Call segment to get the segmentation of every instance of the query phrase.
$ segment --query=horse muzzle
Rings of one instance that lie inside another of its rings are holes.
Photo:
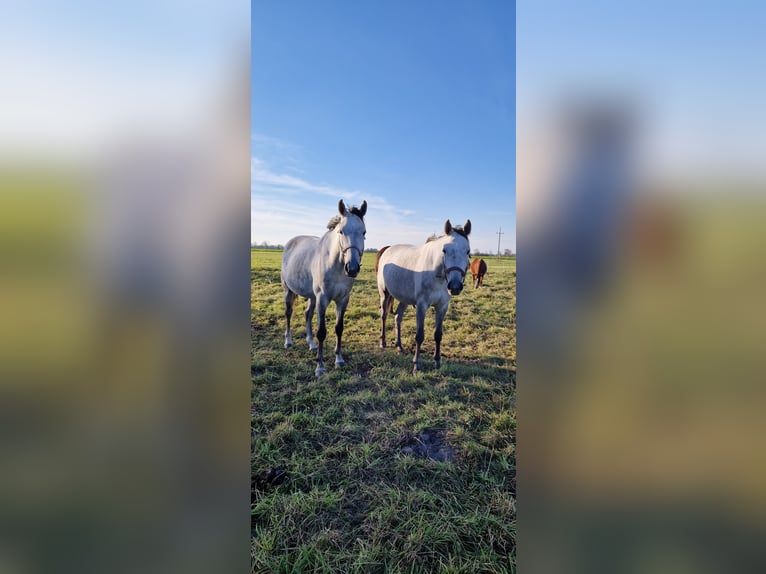
[[[453,273],[453,278],[448,280],[447,286],[448,290],[451,295],[458,295],[462,292],[464,285],[464,279],[466,271],[462,268],[458,267],[451,267],[445,270],[445,275],[449,276],[451,272],[456,271],[460,274],[459,278],[455,278]]]
[[[462,281],[453,280],[448,282],[448,290],[451,295],[459,295],[462,291],[464,286]]]
[[[344,271],[346,275],[354,279],[358,274],[360,270],[360,265],[355,263],[346,263],[344,266]]]

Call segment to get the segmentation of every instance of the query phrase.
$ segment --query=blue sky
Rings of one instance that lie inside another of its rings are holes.
[[[352,205],[368,200],[367,246],[378,247],[393,243],[422,243],[431,232],[440,232],[446,219],[462,224],[470,217],[472,223],[471,246],[486,251],[497,250],[497,231],[502,226],[501,249],[515,249],[515,7],[513,2],[404,2],[299,2],[256,1],[252,5],[251,240],[284,243],[294,234],[322,234],[341,197]]]
[[[623,98],[634,106],[639,122],[638,131],[646,160],[657,177],[705,179],[712,175],[764,173],[766,144],[766,76],[761,72],[766,51],[766,4],[749,0],[722,2],[715,0],[687,0],[631,2],[540,0],[518,0],[518,30],[517,109],[520,132],[524,133],[526,120],[552,102],[573,95],[600,98]]]

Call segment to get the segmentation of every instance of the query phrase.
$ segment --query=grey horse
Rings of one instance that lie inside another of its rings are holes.
[[[335,366],[345,365],[341,352],[341,341],[343,329],[343,319],[355,278],[360,269],[366,231],[364,219],[368,204],[364,200],[360,206],[347,209],[342,199],[338,204],[339,215],[332,218],[328,224],[328,230],[321,238],[314,236],[295,236],[287,242],[282,256],[281,279],[285,294],[285,314],[286,318],[285,349],[292,346],[290,324],[294,301],[299,296],[309,300],[305,313],[307,335],[306,339],[311,350],[316,350],[311,325],[315,307],[318,315],[317,337],[318,341],[317,367],[315,373],[317,378],[326,372],[323,363],[323,350],[326,331],[325,314],[331,300],[336,303],[336,331]]]
[[[400,301],[396,313],[396,346],[399,352],[403,352],[401,341],[401,322],[406,307],[412,304],[416,309],[416,346],[413,371],[417,372],[420,368],[419,358],[421,345],[424,339],[424,318],[429,307],[435,307],[435,329],[434,333],[435,347],[434,359],[437,370],[441,364],[440,350],[442,335],[442,324],[448,308],[451,295],[457,295],[462,291],[470,257],[470,247],[468,236],[471,230],[470,220],[463,226],[453,226],[447,219],[443,236],[430,238],[424,245],[418,246],[400,244],[385,247],[379,251],[376,262],[377,283],[380,297],[381,323],[380,347],[386,348],[385,326],[387,314],[391,311],[394,299]]]

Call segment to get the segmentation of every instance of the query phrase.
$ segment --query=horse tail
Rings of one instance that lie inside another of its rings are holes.
[[[391,313],[393,308],[394,302],[394,298],[390,295],[388,291],[386,289],[385,293],[386,297],[385,304],[386,309],[385,309],[387,313]]]
[[[376,255],[376,258],[374,266],[374,270],[377,274],[378,271],[380,258],[384,251],[388,249],[390,245],[389,246],[385,246],[378,251]]]

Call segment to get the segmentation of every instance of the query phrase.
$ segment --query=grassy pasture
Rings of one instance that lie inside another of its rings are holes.
[[[399,356],[393,347],[394,322],[391,316],[387,326],[388,349],[379,349],[379,302],[373,269],[375,254],[365,253],[361,272],[355,284],[345,318],[343,349],[347,365],[334,370],[334,303],[328,310],[328,337],[325,342],[326,376],[314,377],[315,359],[306,342],[302,299],[293,314],[293,348],[284,350],[284,305],[280,277],[281,251],[251,250],[252,442],[252,572],[515,572],[515,476],[516,258],[484,257],[489,269],[482,289],[467,288],[452,300],[444,325],[441,370],[433,369],[433,310],[428,311],[420,374],[412,375],[415,325],[414,309],[408,309],[402,325],[402,341],[408,353]]]

